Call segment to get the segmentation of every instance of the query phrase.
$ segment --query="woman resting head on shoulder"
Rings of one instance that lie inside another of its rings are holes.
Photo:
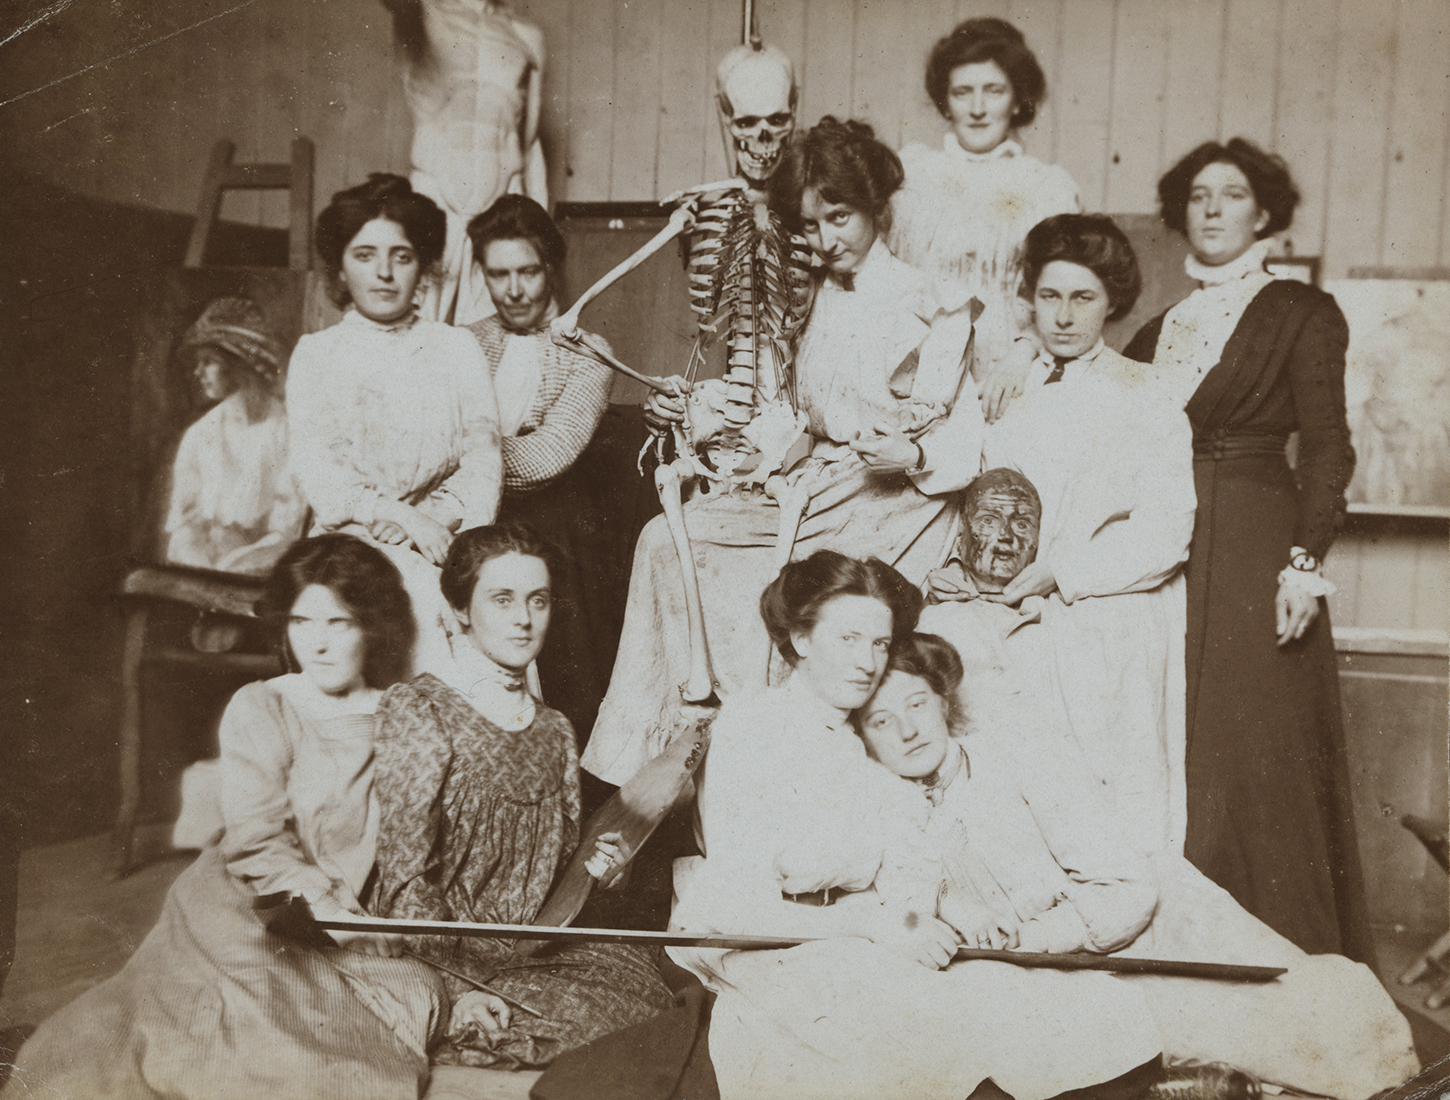
[[[551,614],[555,551],[524,523],[511,522],[463,531],[449,548],[440,583],[469,644],[457,648],[449,684],[427,673],[388,692],[380,707],[378,790],[380,810],[377,904],[380,913],[393,918],[533,923],[559,874],[579,843],[581,822],[579,772],[574,731],[564,716],[531,696],[524,675],[545,642]],[[408,937],[410,951],[502,993],[481,992],[469,981],[445,975],[454,1003],[446,1060],[477,1066],[541,1067],[562,1051],[653,1015],[669,1004],[669,994],[645,952],[627,945],[578,945],[521,957],[504,941]],[[621,859],[614,833],[597,842],[594,862],[602,869]],[[542,1017],[514,1012],[509,996],[535,1009]]]
[[[313,512],[314,529],[350,531],[384,546],[403,574],[420,625],[416,668],[440,668],[446,663],[451,621],[437,591],[437,571],[457,530],[494,520],[503,482],[498,410],[486,361],[472,336],[445,324],[418,320],[415,304],[420,280],[437,267],[444,247],[445,219],[441,210],[400,176],[376,172],[363,184],[336,193],[317,219],[315,242],[335,302],[348,308],[340,324],[300,338],[289,367],[286,395],[290,441],[297,480]]]

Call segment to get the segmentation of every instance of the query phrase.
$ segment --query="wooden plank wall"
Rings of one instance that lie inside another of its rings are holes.
[[[1199,140],[1245,134],[1287,157],[1305,196],[1291,238],[1295,252],[1325,256],[1325,278],[1343,277],[1351,265],[1450,265],[1450,212],[1445,201],[1450,97],[1450,6],[1442,0],[824,0],[760,0],[761,32],[797,61],[803,120],[830,112],[868,118],[889,142],[937,141],[944,128],[920,85],[930,43],[960,18],[987,14],[1005,16],[1023,29],[1049,75],[1050,98],[1024,139],[1032,153],[1070,169],[1089,208],[1122,213],[1154,211],[1154,181],[1171,162]],[[242,159],[283,159],[294,132],[318,141],[318,197],[380,169],[406,170],[409,125],[384,10],[368,0],[158,0],[137,13],[85,0],[53,9],[37,26],[0,45],[0,129],[13,164],[86,193],[180,211],[192,210],[207,149],[218,136],[234,139]],[[710,92],[714,63],[739,37],[739,0],[514,0],[520,14],[544,27],[548,51],[544,121],[555,198],[576,201],[646,201],[722,173],[724,160]],[[228,199],[227,216],[285,224],[283,198],[246,195]]]

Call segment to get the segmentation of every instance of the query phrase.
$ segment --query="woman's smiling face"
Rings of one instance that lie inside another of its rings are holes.
[[[871,756],[897,775],[914,779],[929,776],[943,764],[950,743],[945,700],[936,694],[925,679],[902,671],[894,671],[885,678],[859,717],[859,728]]]
[[[884,671],[892,640],[893,618],[891,609],[878,598],[855,595],[839,595],[820,606],[815,626],[808,631],[792,632],[791,641],[798,656],[794,675],[803,677],[817,696],[830,705],[843,710],[855,710],[870,698]]]

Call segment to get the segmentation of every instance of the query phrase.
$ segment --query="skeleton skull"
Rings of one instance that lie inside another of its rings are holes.
[[[778,165],[785,142],[794,130],[797,93],[792,63],[784,52],[775,47],[742,45],[730,51],[721,62],[716,73],[717,101],[727,123],[730,136],[729,153],[738,173],[754,184],[763,184]]]

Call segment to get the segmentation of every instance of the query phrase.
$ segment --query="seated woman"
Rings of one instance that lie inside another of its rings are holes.
[[[259,894],[297,893],[319,914],[365,911],[379,818],[372,792],[374,711],[382,692],[406,667],[413,628],[409,601],[397,571],[381,552],[348,535],[330,534],[296,543],[278,562],[266,584],[265,607],[268,620],[285,630],[285,651],[301,671],[240,688],[225,710],[220,731],[225,835],[176,879],[158,922],[122,970],[47,1020],[20,1051],[8,1095],[171,1097],[205,1100],[227,1094],[312,1100],[320,1096],[413,1100],[428,1081],[427,1047],[441,1033],[447,1010],[435,975],[424,963],[401,957],[397,937],[335,932],[336,948],[317,949],[271,937],[252,909]]]
[[[918,634],[895,645],[879,688],[854,719],[871,757],[912,784],[916,811],[924,826],[915,843],[888,855],[877,886],[887,894],[939,896],[938,916],[955,928],[967,945],[1038,952],[1118,952],[1140,957],[1254,964],[1288,968],[1288,973],[1268,984],[1234,983],[1175,977],[1135,976],[1117,979],[1147,1002],[1170,1060],[1227,1061],[1277,1085],[1352,1100],[1404,1083],[1417,1071],[1408,1025],[1367,967],[1334,955],[1309,956],[1260,922],[1178,855],[1162,854],[1149,867],[1113,824],[1107,808],[1070,754],[1016,753],[1008,732],[959,740],[956,692],[963,665],[952,646],[931,634]]]
[[[884,241],[891,196],[902,183],[901,163],[864,123],[826,117],[786,151],[769,184],[769,204],[791,231],[802,232],[821,265],[811,314],[799,339],[792,378],[795,401],[808,418],[812,454],[790,477],[810,497],[793,543],[795,558],[825,547],[878,556],[917,583],[947,555],[955,519],[954,493],[978,473],[982,420],[976,400],[960,401],[921,434],[906,435],[910,402],[892,391],[891,376],[922,343],[938,310],[925,277],[891,255]],[[636,554],[624,627],[611,684],[582,762],[589,772],[620,785],[660,752],[670,735],[688,662],[686,618],[678,558],[663,519],[644,528]],[[760,591],[778,569],[776,544],[781,512],[763,497],[720,493],[691,501],[684,514],[696,560],[710,652],[722,694],[763,683],[772,658],[769,642],[742,594]],[[649,410],[662,421],[681,421],[684,403],[654,395]]]
[[[352,306],[335,327],[300,338],[290,362],[286,399],[293,463],[317,530],[346,530],[382,547],[402,572],[419,626],[414,670],[444,668],[455,623],[438,592],[437,573],[456,530],[492,522],[497,512],[502,475],[498,411],[487,364],[475,340],[465,331],[416,317],[415,298],[421,275],[436,265],[444,247],[444,213],[397,175],[373,174],[366,183],[335,194],[316,222],[316,246],[339,304]]]
[[[613,372],[597,360],[562,347],[548,337],[547,324],[557,313],[557,294],[566,252],[564,237],[541,205],[522,195],[505,195],[469,223],[468,234],[496,313],[468,326],[487,358],[499,404],[504,466],[504,488],[498,519],[522,519],[567,553],[570,569],[552,576],[556,604],[549,645],[539,658],[540,681],[547,696],[561,703],[574,726],[587,735],[605,691],[614,657],[629,559],[637,526],[620,538],[621,514],[612,510],[615,495],[599,483],[601,471],[623,472],[609,457],[622,444],[632,468],[642,439],[602,440],[600,447],[591,447],[608,407]]]
[[[275,338],[260,307],[252,299],[231,297],[214,299],[184,335],[180,354],[189,360],[202,397],[212,407],[183,433],[172,469],[170,500],[165,526],[166,562],[236,573],[264,574],[301,533],[307,508],[295,486],[288,460],[286,415],[278,385],[286,354]]]
[[[1018,469],[1035,487],[1042,503],[1037,557],[1000,591],[981,598],[1015,606],[1028,597],[1042,597],[1042,635],[1051,672],[1039,682],[1056,712],[1055,724],[1076,743],[1094,777],[1113,797],[1128,833],[1146,851],[1183,848],[1185,823],[1184,755],[1184,593],[1181,569],[1192,536],[1195,505],[1190,427],[1181,409],[1167,400],[1142,367],[1103,345],[1102,325],[1131,309],[1141,284],[1136,259],[1126,238],[1107,216],[1066,214],[1049,218],[1029,231],[1023,264],[1023,294],[1032,298],[1038,335],[1047,350],[1028,374],[1025,392],[989,430],[983,447],[986,466]],[[939,589],[954,599],[973,593]]]
[[[567,719],[528,694],[524,673],[543,645],[551,617],[552,550],[525,524],[510,523],[462,532],[451,546],[441,574],[441,588],[467,634],[447,683],[428,673],[390,690],[380,705],[378,914],[418,919],[532,923],[577,843],[581,824],[579,773],[574,733]],[[649,950],[632,945],[580,945],[546,948],[525,959],[503,941],[468,938],[415,937],[408,940],[409,949],[527,1005],[539,1015],[512,1010],[508,1002],[450,974],[445,980],[455,1000],[447,1043],[434,1055],[441,1064],[530,1068],[546,1066],[558,1053],[652,1017],[672,1002]],[[608,833],[599,844],[605,863],[618,854]]]
[[[792,675],[784,684],[728,700],[717,719],[698,797],[705,858],[677,863],[675,926],[824,938],[782,951],[730,951],[672,948],[669,953],[718,994],[710,1022],[709,1047],[722,1097],[915,1097],[963,1100],[988,1077],[1018,1100],[1036,1100],[1123,1077],[1136,1081],[1158,1064],[1159,1037],[1137,993],[1106,975],[1023,971],[997,962],[951,962],[957,934],[934,916],[936,897],[889,900],[873,888],[890,838],[902,831],[903,805],[913,808],[898,782],[870,762],[848,716],[872,697],[893,646],[912,635],[922,597],[899,573],[877,560],[861,561],[824,549],[786,566],[760,597],[761,614]]]

